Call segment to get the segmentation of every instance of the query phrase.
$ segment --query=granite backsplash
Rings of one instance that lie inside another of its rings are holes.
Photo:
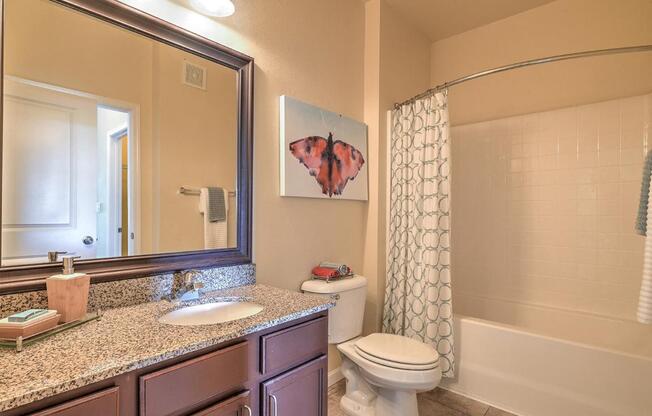
[[[161,300],[163,296],[168,295],[172,285],[173,273],[94,284],[90,286],[89,300],[89,310],[106,309],[118,307],[131,306],[143,303]],[[252,284],[256,282],[254,264],[239,265],[199,270],[198,281],[204,283],[204,291],[211,291]],[[47,308],[47,294],[45,290],[0,296],[0,317],[4,317],[16,312],[31,308]]]

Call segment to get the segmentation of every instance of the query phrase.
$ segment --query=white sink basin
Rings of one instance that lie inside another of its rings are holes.
[[[234,301],[230,302],[219,302],[195,305],[175,310],[166,314],[159,319],[159,323],[184,326],[201,325],[208,325],[228,322],[248,317],[257,314],[263,310],[263,306],[250,302],[243,302]]]

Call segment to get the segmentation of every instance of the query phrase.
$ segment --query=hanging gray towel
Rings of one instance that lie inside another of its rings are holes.
[[[635,229],[636,233],[645,236],[647,233],[647,218],[649,199],[649,194],[652,171],[652,149],[647,154],[643,169],[641,191],[638,211],[636,219]]]
[[[209,222],[225,221],[226,217],[226,213],[225,194],[223,188],[217,187],[208,187],[208,218]]]

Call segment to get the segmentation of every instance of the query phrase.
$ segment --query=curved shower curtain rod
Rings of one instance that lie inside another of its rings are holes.
[[[400,103],[396,103],[394,107],[398,108],[403,105],[407,104],[419,99],[424,98],[458,84],[497,73],[519,68],[535,65],[560,61],[579,58],[616,54],[652,51],[652,45],[641,45],[635,46],[586,51],[559,55],[552,56],[525,61],[515,63],[482,71],[449,81],[428,90]]]

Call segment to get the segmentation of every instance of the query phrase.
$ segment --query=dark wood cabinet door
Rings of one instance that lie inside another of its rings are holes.
[[[190,416],[252,416],[250,405],[250,392],[246,391],[238,395],[222,401],[199,412],[193,414]]]
[[[262,416],[326,416],[326,393],[327,359],[325,355],[265,382],[262,386]]]
[[[33,416],[86,416],[91,415],[118,416],[119,398],[119,387],[112,387],[93,394],[87,395],[79,398],[39,412],[30,414]]]

